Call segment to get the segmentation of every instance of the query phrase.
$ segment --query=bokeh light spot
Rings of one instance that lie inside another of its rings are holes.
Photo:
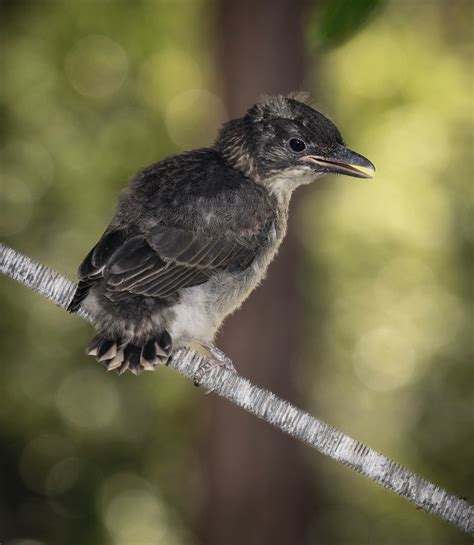
[[[52,469],[65,458],[70,458],[73,453],[72,445],[63,438],[57,435],[51,434],[44,434],[34,439],[27,444],[22,453],[19,464],[20,473],[25,484],[32,490],[41,494],[47,494],[47,486],[48,478]]]
[[[367,387],[377,391],[384,391],[398,388],[406,384],[413,378],[415,370],[415,354],[410,340],[395,329],[383,328],[378,328],[367,333],[359,340],[354,351],[354,369],[357,376]]]
[[[89,35],[78,41],[69,52],[66,58],[66,70],[70,83],[79,94],[94,98],[104,98],[113,94],[121,87],[127,76],[128,66],[127,54],[121,46],[107,36],[99,35]]]
[[[188,54],[184,51],[173,49],[165,49],[148,58],[142,65],[138,82],[141,94],[148,105],[154,108],[164,109],[171,99],[186,90],[198,88],[202,85],[203,77],[198,63]]]
[[[155,496],[146,490],[130,489],[119,494],[112,499],[107,507],[105,517],[106,526],[112,534],[116,535],[125,542],[145,545],[152,542],[157,543],[163,542],[165,535],[163,527],[163,513],[160,505]]]
[[[216,137],[217,132],[225,117],[225,109],[220,97],[205,90],[194,89],[182,93],[175,97],[169,104],[166,110],[165,121],[170,137],[175,144],[183,149],[190,149],[200,147],[212,141]]]
[[[46,494],[49,496],[55,496],[64,493],[72,487],[78,479],[80,471],[80,460],[74,457],[70,457],[62,460],[53,466],[46,479],[45,488]]]
[[[57,405],[61,415],[68,423],[77,428],[94,431],[105,427],[111,423],[118,413],[119,407],[119,396],[114,385],[105,374],[103,376],[91,369],[83,369],[65,378],[59,388],[56,398]]]
[[[186,533],[176,513],[170,509],[150,483],[137,475],[130,473],[116,473],[108,478],[101,486],[98,500],[104,523],[113,538],[114,545],[127,545],[131,543],[135,545],[148,545],[152,543],[156,545],[172,545],[184,543],[190,543],[190,537]]]

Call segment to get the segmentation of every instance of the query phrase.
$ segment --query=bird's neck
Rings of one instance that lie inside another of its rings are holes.
[[[272,204],[272,207],[274,211],[274,225],[277,233],[278,245],[286,234],[289,210],[289,206],[291,195],[291,193],[287,195],[282,193],[280,194],[272,193],[267,190],[267,194],[269,199]]]
[[[309,171],[306,173],[302,173],[300,169],[288,169],[277,172],[265,178],[263,178],[255,181],[265,187],[270,195],[274,198],[280,208],[288,209],[289,203],[294,190],[301,185],[307,184],[311,182],[315,179],[315,174]]]

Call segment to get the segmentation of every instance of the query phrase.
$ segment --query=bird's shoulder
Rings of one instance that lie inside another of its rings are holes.
[[[136,192],[138,196],[142,196],[148,200],[157,197],[164,201],[178,197],[212,197],[218,192],[240,188],[246,185],[248,180],[241,172],[229,166],[217,151],[211,148],[204,148],[186,152],[166,158],[147,167],[137,174],[132,183],[132,187]]]

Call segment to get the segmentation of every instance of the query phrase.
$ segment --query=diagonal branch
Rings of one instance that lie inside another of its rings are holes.
[[[469,533],[474,535],[474,509],[463,499],[455,496],[392,461],[379,453],[279,398],[272,393],[225,369],[214,367],[199,380],[202,386],[264,420],[290,435],[349,467],[427,511]],[[0,242],[0,272],[46,297],[62,308],[66,308],[75,291],[75,284],[52,270],[34,261]],[[203,356],[189,349],[178,349],[173,355],[170,366],[188,378],[193,379],[197,370],[207,361]],[[81,309],[77,314],[90,322],[93,318]]]

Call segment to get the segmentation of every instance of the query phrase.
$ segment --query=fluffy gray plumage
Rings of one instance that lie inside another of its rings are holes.
[[[79,268],[79,286],[68,310],[74,312],[82,305],[93,313],[97,334],[86,349],[108,368],[121,373],[129,369],[136,374],[166,361],[172,349],[195,341],[204,344],[212,341],[224,318],[238,308],[262,279],[286,232],[289,199],[294,189],[326,172],[336,172],[364,178],[373,167],[369,161],[344,147],[341,135],[332,122],[306,104],[295,99],[278,96],[266,98],[249,110],[246,115],[224,125],[213,147],[191,151],[161,161],[141,171],[122,194],[115,215],[103,236],[86,257]]]

